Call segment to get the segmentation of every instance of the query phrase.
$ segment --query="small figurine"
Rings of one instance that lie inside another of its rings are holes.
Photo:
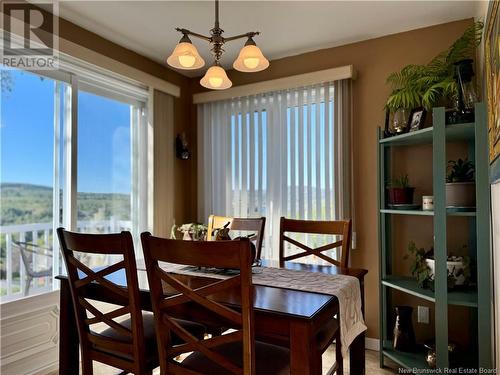
[[[229,229],[230,222],[227,222],[222,228],[214,229],[214,230],[212,234],[213,236],[215,232],[215,239],[216,241],[227,240],[231,240],[231,238],[229,235],[230,227]]]

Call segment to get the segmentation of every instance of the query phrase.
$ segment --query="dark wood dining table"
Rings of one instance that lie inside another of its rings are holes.
[[[287,345],[290,349],[290,367],[292,375],[320,375],[322,370],[321,360],[315,351],[316,335],[339,310],[339,305],[336,297],[329,295],[268,286],[255,285],[254,309],[255,319],[255,336]],[[60,330],[59,353],[59,373],[72,375],[79,373],[79,346],[77,329],[67,276],[57,276],[60,281]],[[334,266],[313,265],[291,262],[287,262],[282,265],[283,268],[337,275],[348,275],[356,277],[360,281],[363,315],[364,313],[364,277],[368,272],[362,269],[342,268]],[[365,336],[362,332],[349,347],[350,373],[354,375],[365,375]],[[138,271],[142,310],[152,311],[146,272],[143,265],[139,262]],[[88,298],[109,303],[115,303],[103,287],[96,284],[87,288]],[[237,308],[239,303],[238,290],[228,290],[215,297],[218,301]],[[203,315],[197,315],[197,308],[186,308],[179,317],[199,321],[205,324]],[[126,285],[124,272],[107,275],[110,280],[119,285]],[[192,285],[202,285],[206,277],[181,275]],[[263,260],[262,266],[279,267],[279,262]]]

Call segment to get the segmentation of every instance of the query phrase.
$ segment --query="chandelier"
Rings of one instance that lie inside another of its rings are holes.
[[[172,67],[185,70],[191,70],[198,69],[204,66],[205,62],[198,52],[196,48],[192,43],[189,36],[199,38],[209,42],[211,46],[211,51],[214,56],[214,63],[207,71],[204,76],[200,81],[201,85],[209,89],[220,90],[230,88],[233,84],[220,64],[220,60],[224,51],[224,43],[239,39],[247,38],[247,40],[233,64],[233,68],[242,72],[256,72],[264,70],[269,66],[269,62],[264,56],[259,48],[257,47],[253,37],[260,34],[260,32],[250,32],[226,38],[221,35],[225,32],[219,27],[219,0],[215,0],[215,21],[214,28],[210,30],[210,36],[202,35],[183,28],[176,28],[176,31],[184,34],[172,53],[167,59],[167,63]]]

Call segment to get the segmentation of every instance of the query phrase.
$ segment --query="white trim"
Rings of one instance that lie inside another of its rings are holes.
[[[148,86],[164,92],[175,97],[180,97],[180,87],[169,82],[144,72],[118,61],[76,44],[70,41],[60,38],[59,44],[60,52],[85,61],[118,74],[140,82]]]
[[[154,154],[155,156],[154,147],[154,90],[151,86],[149,89],[149,97],[147,103],[147,146],[146,150],[147,154],[147,166],[148,170],[147,177],[148,182],[147,185],[148,190],[147,193],[148,197],[147,202],[147,230],[153,233],[154,223],[154,189],[155,167],[154,165],[155,161]]]
[[[270,92],[308,86],[339,80],[351,78],[355,79],[356,76],[353,65],[348,65],[319,71],[307,73],[249,84],[236,86],[226,90],[205,92],[193,95],[193,103],[198,104],[210,102],[230,99],[238,97],[254,95]]]
[[[55,291],[0,304],[0,325],[2,333],[0,356],[0,373],[7,375],[24,374],[38,374],[47,373],[56,369],[58,365],[59,323],[59,291]]]
[[[92,71],[93,74],[99,71],[106,80],[113,77],[125,82],[128,80],[133,86],[135,81],[164,92],[175,97],[180,97],[180,87],[176,85],[135,68],[94,51],[62,38],[55,38],[59,48],[58,53],[58,57],[59,69],[66,71],[68,59],[71,68],[71,72],[75,73],[81,77],[86,77],[88,71]],[[11,38],[12,43],[22,44],[24,40],[23,37],[13,33],[9,33]],[[51,76],[58,73],[54,70],[46,70],[42,71],[33,71],[34,73]],[[0,37],[0,43],[3,47],[4,40]],[[4,36],[8,32],[0,28]],[[32,45],[37,45],[36,41],[31,41]],[[62,80],[60,76],[54,78]],[[82,70],[78,69],[80,64]],[[117,81],[112,83],[116,85]]]
[[[380,351],[380,343],[379,339],[375,338],[370,338],[366,337],[365,340],[365,349],[367,350]]]

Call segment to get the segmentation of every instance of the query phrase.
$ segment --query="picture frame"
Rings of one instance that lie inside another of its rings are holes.
[[[500,1],[492,1],[489,6],[485,31],[484,35],[485,79],[486,98],[488,110],[488,127],[489,149],[489,159],[491,165],[500,155],[500,58],[500,47],[499,43],[500,25]]]
[[[426,113],[427,111],[422,107],[418,107],[420,108],[413,109],[410,114],[409,118],[409,122],[407,128],[409,132],[417,131],[418,130],[423,129],[425,121]]]

